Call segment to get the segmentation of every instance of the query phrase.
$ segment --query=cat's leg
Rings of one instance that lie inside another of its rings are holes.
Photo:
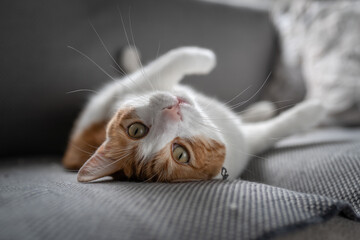
[[[135,73],[130,77],[136,79],[136,84],[151,90],[155,90],[166,91],[170,90],[185,77],[183,76],[195,74],[200,75],[209,73],[216,65],[216,56],[212,51],[204,48],[194,47],[181,47],[168,52]]]
[[[325,115],[325,110],[322,104],[316,100],[308,100],[297,105],[291,109],[282,113],[278,116],[270,120],[263,122],[244,125],[244,130],[245,140],[247,144],[247,151],[251,154],[258,154],[270,148],[278,141],[284,138],[311,128],[319,124]]]
[[[271,118],[275,115],[276,111],[276,107],[275,106],[272,102],[266,101],[261,101],[255,103],[251,105],[243,111],[240,114],[242,120],[247,123],[258,122],[267,120]]]

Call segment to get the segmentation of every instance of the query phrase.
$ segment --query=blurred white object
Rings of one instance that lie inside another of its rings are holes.
[[[360,124],[360,1],[302,0],[293,1],[285,0],[279,0],[274,2],[272,13],[275,25],[279,31],[282,57],[280,61],[281,65],[278,70],[287,73],[285,79],[274,79],[274,84],[279,86],[285,81],[293,85],[300,84],[299,81],[305,81],[306,99],[320,99],[328,111],[329,115],[327,122],[333,124]],[[296,95],[297,88],[293,87],[290,94]]]
[[[128,45],[129,46],[126,46],[121,50],[118,61],[119,65],[123,68],[121,69],[127,73],[131,73],[135,71],[140,68],[140,65],[141,57],[140,53],[136,47]]]

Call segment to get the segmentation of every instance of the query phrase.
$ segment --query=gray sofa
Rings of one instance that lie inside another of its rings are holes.
[[[88,22],[92,22],[111,53],[116,56],[127,43],[120,20],[119,8],[129,31],[129,12],[135,40],[145,62],[172,48],[183,45],[197,45],[212,48],[218,54],[218,68],[207,77],[189,77],[185,81],[199,89],[226,101],[247,87],[252,86],[238,101],[246,100],[255,93],[273,67],[276,51],[276,35],[266,10],[226,6],[194,1],[168,1],[164,0],[142,1],[49,1],[4,1],[0,3],[2,36],[0,45],[1,95],[0,142],[0,239],[266,239],[270,238],[289,239],[358,239],[360,235],[360,128],[324,128],[301,134],[282,141],[272,150],[252,160],[241,178],[231,181],[211,181],[172,184],[164,183],[121,182],[108,179],[89,184],[77,183],[76,172],[65,171],[59,164],[72,123],[91,91],[67,93],[79,89],[96,89],[110,79],[90,61],[66,47],[71,45],[88,55],[111,75],[118,76],[110,65],[111,61]]]

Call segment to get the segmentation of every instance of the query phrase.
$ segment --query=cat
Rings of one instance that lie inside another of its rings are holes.
[[[80,182],[92,181],[102,177],[120,173],[127,178],[142,181],[172,182],[217,179],[233,179],[239,177],[251,157],[272,147],[278,140],[317,125],[324,115],[324,109],[319,101],[309,101],[303,102],[274,118],[254,123],[242,122],[241,117],[224,104],[199,92],[188,86],[179,84],[183,77],[190,74],[207,74],[216,66],[216,56],[211,50],[197,47],[181,47],[168,52],[146,66],[124,77],[108,84],[91,98],[75,123],[62,164],[69,169],[80,169],[76,178]]]

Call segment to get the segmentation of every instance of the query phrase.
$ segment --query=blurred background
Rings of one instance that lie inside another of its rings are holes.
[[[360,220],[360,127],[360,100],[360,0],[105,0],[16,0],[0,0],[0,203],[0,239],[256,239],[266,239],[309,226],[303,235],[280,239],[359,239],[359,223],[350,220]],[[208,95],[226,102],[242,93],[230,103],[238,113],[257,101],[271,101],[276,105],[278,113],[306,99],[318,99],[325,105],[328,114],[320,129],[315,129],[280,141],[274,148],[260,156],[253,156],[240,179],[171,184],[104,181],[91,184],[78,184],[75,172],[65,170],[60,163],[73,123],[84,105],[97,89],[121,75],[109,55],[119,60],[128,45],[137,46],[144,65],[171,49],[182,46],[198,46],[212,49],[217,55],[217,66],[208,76],[187,76],[183,82]]]
[[[252,99],[235,110],[240,111],[257,100],[271,100],[282,110],[307,97],[315,97],[331,103],[328,107],[336,117],[351,108],[352,117],[345,124],[359,124],[358,115],[359,89],[358,78],[359,46],[358,32],[354,31],[359,22],[358,3],[354,1],[339,3],[335,1],[294,1],[208,0],[201,1],[189,0],[112,0],[104,1],[94,0],[62,1],[15,1],[5,0],[0,3],[0,26],[1,30],[0,47],[0,74],[1,84],[0,93],[1,103],[0,133],[1,157],[40,154],[51,155],[62,155],[71,127],[77,115],[92,92],[111,80],[93,61],[113,77],[121,77],[99,40],[97,32],[113,57],[117,58],[128,44],[125,32],[135,40],[130,37],[130,44],[138,47],[144,65],[174,47],[193,45],[213,49],[218,56],[218,67],[208,76],[188,76],[184,82],[211,96],[226,101],[248,88],[234,103]],[[88,56],[90,60],[67,46],[75,48]],[[331,107],[341,102],[343,106],[335,110]],[[270,72],[272,76],[260,90]],[[328,122],[337,124],[337,117]],[[89,91],[74,91],[87,88]],[[334,96],[329,98],[331,91]]]

